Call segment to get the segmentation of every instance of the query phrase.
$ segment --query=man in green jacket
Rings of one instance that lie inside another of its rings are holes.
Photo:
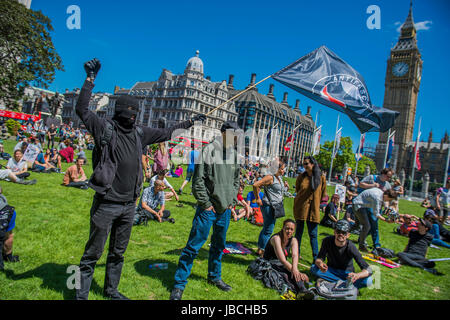
[[[214,140],[207,146],[203,150],[194,171],[192,191],[197,201],[197,210],[193,222],[192,227],[186,247],[182,250],[175,276],[175,283],[170,298],[172,300],[181,300],[182,295],[192,268],[193,262],[200,249],[208,238],[211,227],[213,227],[213,233],[211,239],[211,246],[209,250],[208,271],[208,281],[223,291],[228,291],[233,289],[221,279],[221,260],[226,242],[226,235],[230,220],[232,206],[236,205],[240,178],[240,169],[237,159],[237,153],[235,149],[236,132],[239,128],[235,122],[225,122],[221,129],[222,137]]]

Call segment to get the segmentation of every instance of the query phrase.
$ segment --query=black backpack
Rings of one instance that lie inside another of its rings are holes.
[[[2,209],[0,211],[0,251],[2,250],[6,234],[6,231],[8,227],[12,217],[14,213],[14,207],[12,207],[8,205],[7,205]],[[4,254],[0,254],[0,270],[4,270],[3,255]]]
[[[98,164],[99,163],[103,148],[108,144],[110,143],[113,133],[114,129],[112,124],[108,121],[106,121],[104,130],[102,136],[100,140],[100,146],[94,145],[94,148],[92,152],[92,160],[93,170],[96,170],[95,169]],[[141,136],[141,139],[144,135],[142,128],[138,126],[136,126],[136,130],[140,138]]]
[[[137,206],[135,213],[134,219],[133,226],[139,225],[143,225],[147,226],[148,222],[149,219],[150,221],[150,212],[149,214],[146,210],[138,208]]]
[[[376,256],[380,256],[384,258],[395,258],[396,256],[395,252],[393,250],[385,248],[381,248],[380,246],[380,248],[376,248],[371,252]]]

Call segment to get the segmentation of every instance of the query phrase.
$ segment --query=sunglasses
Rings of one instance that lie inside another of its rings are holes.
[[[335,230],[337,234],[344,235],[348,234],[347,233],[346,231],[339,230]]]
[[[311,163],[305,162],[304,161],[303,166],[309,165]]]

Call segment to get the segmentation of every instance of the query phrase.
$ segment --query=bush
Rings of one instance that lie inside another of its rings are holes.
[[[5,124],[8,129],[8,131],[10,135],[16,135],[20,127],[21,129],[21,125],[19,122],[12,119],[8,119]]]

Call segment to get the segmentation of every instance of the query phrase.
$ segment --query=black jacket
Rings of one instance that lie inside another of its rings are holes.
[[[99,194],[97,195],[104,196],[111,187],[117,171],[117,163],[113,151],[117,144],[117,128],[114,121],[104,119],[100,118],[88,108],[91,95],[94,84],[86,80],[80,92],[76,107],[76,113],[80,118],[84,124],[87,130],[93,137],[97,150],[102,150],[100,154],[96,156],[99,160],[89,181],[89,186]],[[173,132],[177,129],[187,129],[192,126],[192,122],[189,120],[181,123],[170,128],[162,129],[157,129],[140,126],[143,133],[142,137],[138,134],[136,156],[139,157],[138,178],[135,196],[135,200],[139,197],[143,180],[142,164],[141,160],[144,147],[148,145],[170,140]],[[110,142],[101,149],[101,139],[106,126],[107,121],[111,123],[114,129]]]

